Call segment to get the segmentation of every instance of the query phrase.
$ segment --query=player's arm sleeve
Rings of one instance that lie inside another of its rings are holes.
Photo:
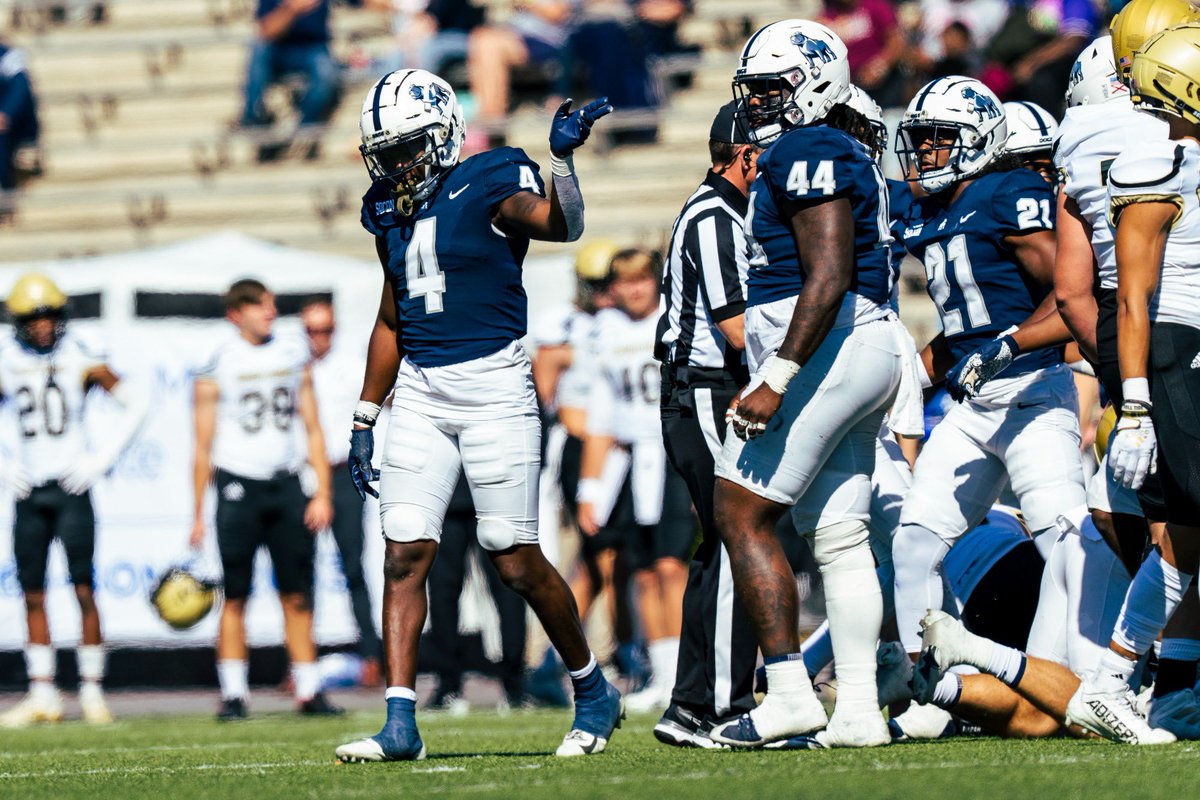
[[[1183,198],[1185,178],[1182,170],[1185,152],[1184,146],[1169,141],[1150,145],[1135,153],[1131,152],[1118,158],[1108,172],[1109,212],[1111,225],[1116,228],[1122,209],[1137,203],[1171,203],[1176,209],[1171,225],[1175,224],[1183,213],[1184,202]]]
[[[529,191],[541,197],[546,197],[545,184],[540,175],[540,167],[521,150],[516,148],[503,148],[489,153],[488,157],[494,160],[485,176],[483,189],[487,206],[493,210],[507,198],[521,191]]]
[[[710,315],[714,321],[720,322],[744,313],[746,305],[742,282],[748,268],[747,246],[742,220],[722,213],[705,215],[690,225],[683,243],[683,261],[692,263],[697,271],[701,292]]]
[[[995,231],[1002,236],[1014,235],[1019,236],[1041,230],[1054,230],[1057,205],[1052,189],[1041,176],[1030,170],[1018,169],[1004,175],[992,197],[992,213]]]

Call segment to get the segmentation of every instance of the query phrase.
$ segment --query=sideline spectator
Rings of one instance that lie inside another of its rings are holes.
[[[978,75],[981,46],[990,42],[1004,24],[1009,12],[1009,4],[1004,0],[920,0],[920,53],[932,67],[932,77],[951,74]],[[950,65],[955,62],[971,65],[964,70],[953,70]],[[963,31],[970,42],[964,50]]]
[[[847,46],[852,82],[865,90],[883,107],[903,106],[907,101],[904,78],[897,65],[906,47],[895,9],[888,0],[825,0],[818,21],[832,29]]]
[[[577,23],[570,37],[560,91],[564,96],[571,94],[571,82],[578,64],[586,73],[591,95],[606,96],[617,110],[614,123],[624,118],[624,124],[614,125],[610,134],[617,143],[638,143],[653,142],[657,137],[657,111],[661,102],[661,94],[651,70],[650,57],[635,10],[626,0],[587,0],[577,18]]]
[[[307,87],[298,104],[300,126],[316,125],[326,122],[332,112],[338,89],[338,68],[330,52],[328,44],[331,37],[329,22],[330,0],[258,0],[256,14],[258,34],[250,52],[245,89],[245,104],[241,121],[243,128],[268,127],[273,121],[264,105],[264,96],[268,88],[287,74],[302,73],[307,81]],[[259,160],[270,160],[282,154],[290,143],[260,147]]]
[[[22,50],[11,48],[0,41],[0,222],[12,214],[12,200],[7,193],[16,187],[15,155],[19,147],[36,142],[40,131],[37,103],[26,67],[25,55]]]
[[[682,44],[678,38],[678,29],[683,18],[692,11],[692,0],[633,0],[645,51],[649,57],[659,57],[692,50],[687,46]]]
[[[391,12],[395,47],[376,67],[377,72],[384,73],[406,68],[420,68],[442,75],[444,70],[453,63],[466,61],[468,52],[468,39],[471,32],[484,23],[485,10],[469,0],[372,0],[367,4],[373,7],[384,7]]]
[[[1094,35],[1100,22],[1097,10],[1090,0],[1037,0],[1028,5],[1018,0],[1013,0],[1008,18],[987,49],[988,59],[1006,67],[1013,83],[1012,99],[1031,101],[1058,115],[1064,110],[1064,95],[1070,71],[1076,57]]]

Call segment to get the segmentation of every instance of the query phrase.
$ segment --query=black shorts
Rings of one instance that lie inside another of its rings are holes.
[[[1119,410],[1123,402],[1122,383],[1118,359],[1117,340],[1117,293],[1115,289],[1097,289],[1096,295],[1099,312],[1097,323],[1097,344],[1101,363],[1097,367],[1097,375],[1114,407]],[[1163,490],[1157,475],[1149,475],[1137,493],[1139,502],[1146,517],[1154,521],[1166,520],[1166,504]]]
[[[89,493],[70,495],[56,481],[32,489],[28,497],[16,502],[13,531],[14,551],[19,584],[24,592],[44,591],[49,548],[53,539],[58,538],[66,552],[69,573],[72,583],[77,586],[93,587],[93,557],[95,541],[95,519]]]
[[[630,567],[635,570],[651,568],[658,559],[673,558],[688,563],[700,539],[700,528],[692,511],[691,500],[686,484],[676,471],[668,466],[666,470],[662,512],[659,522],[653,525],[639,525],[635,518],[632,482],[627,478],[612,512],[609,522],[596,538],[604,537],[602,543],[616,542],[615,547],[626,551]]]
[[[1030,540],[1020,543],[995,563],[981,579],[964,605],[961,617],[966,628],[972,632],[1006,646],[1024,651],[1037,608],[1040,592],[1041,577],[1045,564],[1034,542]]]
[[[1166,521],[1180,525],[1195,526],[1200,523],[1200,330],[1185,325],[1166,323],[1157,323],[1152,326],[1150,348],[1152,413],[1158,444],[1158,477],[1166,507]]]
[[[305,525],[303,517],[308,499],[303,493],[298,476],[289,474],[265,480],[248,479],[217,469],[216,476],[217,499],[216,522],[217,537],[224,575],[222,588],[228,599],[243,599],[250,593],[255,554],[260,546],[267,547],[273,564],[277,588],[280,593],[300,593],[311,596],[313,590],[315,546],[314,537]]]

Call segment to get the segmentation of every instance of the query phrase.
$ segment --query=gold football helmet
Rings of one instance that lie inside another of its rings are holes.
[[[51,279],[39,273],[30,272],[19,277],[10,291],[5,303],[9,315],[15,320],[41,313],[63,312],[67,303],[67,297]]]
[[[577,278],[588,281],[603,281],[608,275],[612,258],[618,251],[618,246],[609,239],[595,239],[580,249],[575,259],[575,270]]]
[[[1134,55],[1151,36],[1173,26],[1200,20],[1200,11],[1187,0],[1132,0],[1115,16],[1110,24],[1114,61],[1123,80],[1128,84]]]
[[[1200,34],[1200,23],[1190,23],[1172,27],[1151,37],[1134,56],[1130,80],[1131,97],[1134,103],[1143,109],[1171,114],[1195,124],[1200,124]]]
[[[216,601],[217,592],[215,583],[201,580],[184,567],[173,567],[163,574],[154,588],[150,597],[151,603],[159,615],[168,625],[178,630],[184,630],[192,627],[201,621],[212,609]]]
[[[1093,447],[1098,462],[1103,460],[1107,451],[1109,440],[1117,422],[1117,410],[1111,403],[1106,406],[1098,424]]]

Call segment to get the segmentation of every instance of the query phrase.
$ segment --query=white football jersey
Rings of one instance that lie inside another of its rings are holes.
[[[560,376],[551,412],[563,407],[572,408],[585,408],[588,404],[588,397],[593,370],[588,364],[588,350],[595,320],[594,316],[572,305],[566,305],[540,316],[533,328],[533,339],[535,347],[570,345],[573,354],[571,366]]]
[[[653,355],[659,315],[653,313],[641,320],[633,320],[621,310],[607,309],[597,313],[590,349],[589,361],[594,378],[587,408],[587,429],[590,434],[613,436],[619,443],[632,444],[640,440],[661,439],[660,401],[661,387],[660,365]]]
[[[0,391],[14,407],[20,430],[17,440],[18,456],[35,486],[60,478],[87,450],[84,422],[87,372],[106,363],[106,355],[69,329],[48,354],[38,354],[10,336],[0,342]]]
[[[1168,124],[1153,116],[1136,110],[1127,97],[1096,105],[1085,105],[1068,109],[1060,127],[1054,153],[1054,162],[1064,179],[1063,191],[1077,204],[1083,217],[1092,228],[1092,245],[1098,267],[1100,287],[1115,290],[1117,284],[1114,233],[1109,223],[1108,176],[1111,166],[1121,153],[1138,149],[1147,142],[1166,141],[1168,137]]]
[[[1109,170],[1109,191],[1112,225],[1116,226],[1122,209],[1139,202],[1171,202],[1178,208],[1167,239],[1158,288],[1150,303],[1149,312],[1151,321],[1174,323],[1200,328],[1200,239],[1200,145],[1189,139],[1175,141],[1167,139],[1154,142],[1142,142],[1119,157]]]
[[[306,458],[297,429],[302,423],[298,412],[299,393],[305,368],[311,358],[307,344],[300,336],[276,336],[261,345],[252,345],[240,336],[233,336],[219,345],[196,373],[197,380],[214,380],[220,392],[212,460],[214,467],[249,479],[268,479],[281,472],[298,472]]]

